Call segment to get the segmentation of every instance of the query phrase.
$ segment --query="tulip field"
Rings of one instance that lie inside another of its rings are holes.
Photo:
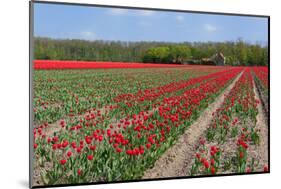
[[[226,174],[231,173],[268,172],[267,142],[264,141],[267,136],[267,122],[260,121],[261,115],[267,116],[266,103],[260,103],[268,100],[268,67],[260,67],[203,66],[129,63],[108,63],[103,62],[95,63],[84,62],[79,66],[79,62],[59,61],[34,61],[33,84],[33,182],[35,186],[80,183],[121,181],[142,179],[146,171],[154,167],[159,158],[177,143],[177,139],[191,127],[208,107],[223,95],[223,104],[212,113],[211,121],[205,131],[201,133],[193,150],[193,154],[184,170],[186,176]],[[226,95],[225,89],[233,83],[233,86]]]

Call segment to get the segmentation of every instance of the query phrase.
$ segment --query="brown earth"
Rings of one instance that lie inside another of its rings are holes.
[[[263,111],[265,116],[266,122],[268,121],[268,116],[267,116],[269,112],[268,107],[269,109],[269,105],[268,102],[269,98],[268,91],[264,89],[260,82],[257,82],[255,79],[254,81],[256,82],[254,82],[256,89],[256,93],[259,97],[259,99],[261,103]]]

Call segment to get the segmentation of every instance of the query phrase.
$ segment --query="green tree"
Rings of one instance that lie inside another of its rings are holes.
[[[239,39],[236,46],[236,55],[240,63],[240,65],[248,65],[247,58],[247,50],[244,42],[240,39]]]
[[[169,47],[169,58],[168,56],[169,61],[176,63],[180,63],[185,62],[189,57],[190,59],[191,53],[191,51],[189,47],[185,45],[174,45]]]

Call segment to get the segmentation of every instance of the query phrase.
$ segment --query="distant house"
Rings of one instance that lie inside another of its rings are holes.
[[[224,66],[225,64],[225,59],[224,55],[220,52],[215,54],[211,57],[209,58],[202,58],[201,60],[201,64],[205,65],[209,65]]]
[[[204,65],[216,65],[215,61],[213,59],[209,58],[202,58],[201,60],[201,64]]]
[[[180,63],[182,64],[193,65],[200,64],[205,65],[209,65],[224,66],[226,61],[226,59],[222,53],[220,52],[215,54],[209,58],[203,58],[200,60],[189,60],[185,62]]]

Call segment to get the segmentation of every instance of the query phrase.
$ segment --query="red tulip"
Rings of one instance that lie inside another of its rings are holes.
[[[61,161],[60,159],[60,164],[63,165],[68,161],[66,159],[62,159]]]
[[[214,167],[211,167],[211,172],[213,175],[217,172],[216,171]]]
[[[133,150],[127,150],[126,153],[128,155],[133,155]]]
[[[206,169],[210,167],[208,166],[210,166],[208,161],[206,161],[208,160],[204,161],[204,165]]]
[[[81,148],[79,147],[80,148],[76,148],[77,153],[81,153]]]
[[[116,148],[116,152],[118,153],[122,152],[122,149],[120,148]]]
[[[203,157],[203,159],[202,157],[200,162],[203,163],[206,161],[207,161],[206,158]]]
[[[82,172],[79,168],[77,171],[78,176],[79,175],[83,174],[82,173]]]
[[[68,150],[67,155],[69,158],[72,154],[72,152],[70,151],[69,152]]]
[[[215,164],[215,160],[213,159],[211,159],[211,165],[214,165]]]
[[[89,144],[93,141],[92,140],[90,137],[86,136],[85,139],[86,143]]]
[[[68,141],[64,141],[62,144],[63,149],[64,148],[67,147],[68,143],[69,145]]]
[[[147,149],[149,149],[151,146],[151,144],[149,143],[146,144]]]
[[[61,119],[60,124],[62,128],[65,127],[65,122],[66,121],[62,120]]]
[[[98,139],[100,142],[103,140],[103,136],[101,134]]]
[[[90,146],[90,150],[94,151],[96,148],[96,146],[92,145],[94,146]]]
[[[211,146],[211,151],[215,151],[213,152],[215,153],[219,150],[214,146]]]
[[[244,157],[244,153],[242,152],[241,153],[240,151],[239,156],[241,159]]]
[[[58,137],[56,136],[53,137],[53,142],[58,142]]]
[[[51,142],[51,138],[49,137],[47,140],[48,144],[49,143]]]
[[[93,161],[93,155],[89,155],[88,154],[87,159],[91,161],[92,159]]]

